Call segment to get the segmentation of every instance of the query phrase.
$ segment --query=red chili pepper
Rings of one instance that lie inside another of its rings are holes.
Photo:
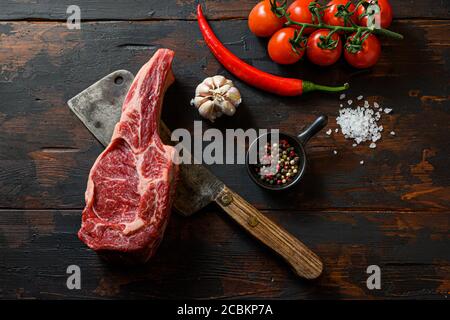
[[[286,78],[267,73],[247,64],[232,53],[223,45],[215,35],[205,18],[200,3],[197,7],[197,17],[200,29],[206,43],[216,58],[227,70],[240,79],[250,85],[268,92],[283,96],[298,96],[305,92],[318,91],[338,92],[348,89],[348,84],[338,87],[330,87],[315,84],[311,82],[298,79]]]

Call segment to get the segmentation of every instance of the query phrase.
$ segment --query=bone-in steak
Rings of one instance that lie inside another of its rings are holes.
[[[82,215],[82,224],[78,237],[91,248],[109,258],[116,260],[124,260],[128,262],[145,262],[153,255],[161,240],[170,215],[172,198],[174,193],[177,168],[172,161],[175,154],[174,147],[163,145],[158,134],[158,126],[163,97],[166,89],[175,81],[171,69],[174,52],[166,49],[159,49],[148,63],[144,65],[137,75],[128,93],[123,106],[120,122],[116,125],[111,143],[97,159],[90,172],[85,198],[86,206]]]

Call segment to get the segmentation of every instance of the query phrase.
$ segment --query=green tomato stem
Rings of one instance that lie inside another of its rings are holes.
[[[271,0],[272,5],[280,16],[284,16],[287,20],[286,26],[296,25],[304,28],[323,29],[327,29],[332,30],[336,32],[342,31],[346,33],[356,33],[369,32],[377,35],[381,35],[400,40],[404,38],[401,34],[382,28],[378,29],[360,26],[355,25],[351,26],[336,26],[328,25],[323,23],[319,12],[320,8],[314,8],[313,12],[314,16],[318,19],[318,24],[304,23],[297,22],[292,20],[286,10],[286,5],[285,1],[281,7],[277,7],[275,0]],[[355,14],[356,8],[355,10],[350,14]],[[364,1],[359,1],[358,5],[363,2]]]
[[[293,21],[288,18],[286,25],[293,25],[304,26],[308,28],[323,29],[335,30],[335,32],[342,31],[349,33],[350,32],[356,32],[360,31],[362,32],[366,31],[372,33],[380,35],[384,35],[392,38],[399,39],[404,39],[403,35],[386,29],[374,29],[367,27],[353,27],[333,26],[324,24],[320,25],[305,23],[301,23]]]

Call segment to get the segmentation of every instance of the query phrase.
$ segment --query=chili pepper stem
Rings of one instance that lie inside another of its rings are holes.
[[[342,86],[332,87],[328,86],[320,85],[307,81],[303,81],[303,93],[305,93],[315,91],[334,92],[338,92],[346,90],[349,88],[349,84],[347,83]]]

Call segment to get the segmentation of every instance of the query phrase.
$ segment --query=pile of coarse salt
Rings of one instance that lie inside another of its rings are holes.
[[[393,110],[386,107],[384,110],[375,102],[372,110],[369,103],[366,99],[363,106],[358,106],[355,108],[343,108],[342,103],[339,111],[339,115],[336,119],[337,124],[341,127],[341,132],[346,139],[353,139],[355,143],[352,145],[355,146],[365,142],[371,142],[369,147],[373,149],[376,148],[376,142],[381,139],[381,133],[383,130],[383,126],[378,124],[378,122],[381,118],[383,110],[387,114]],[[341,100],[345,99],[345,93],[340,96]],[[363,96],[358,96],[357,99],[359,101],[363,99]],[[351,105],[354,101],[348,100],[348,105]]]

